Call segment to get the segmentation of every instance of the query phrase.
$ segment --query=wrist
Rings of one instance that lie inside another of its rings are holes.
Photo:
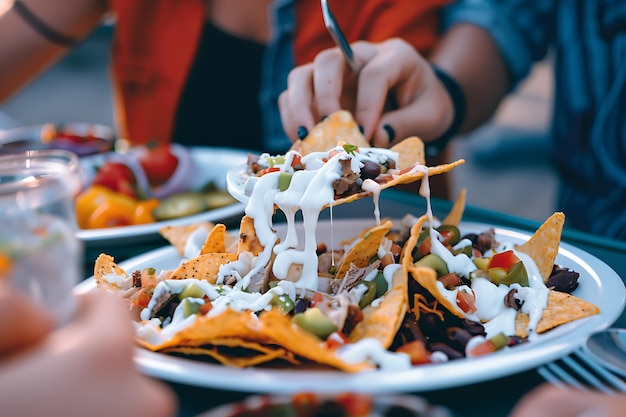
[[[466,104],[465,95],[459,83],[434,64],[431,64],[433,71],[448,93],[452,103],[453,111],[453,116],[451,124],[445,132],[440,136],[432,141],[425,143],[425,151],[428,156],[433,156],[439,154],[446,147],[448,143],[459,131],[464,121],[466,110]]]

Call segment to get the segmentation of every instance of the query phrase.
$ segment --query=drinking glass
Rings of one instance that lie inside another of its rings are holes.
[[[73,288],[81,278],[81,267],[82,245],[74,234],[77,228],[75,219],[74,198],[82,186],[80,162],[77,155],[64,150],[38,150],[0,156],[0,279],[4,279],[35,302],[41,305],[61,324],[68,322],[77,304],[73,294]]]

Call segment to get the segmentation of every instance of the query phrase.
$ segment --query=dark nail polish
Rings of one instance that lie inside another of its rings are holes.
[[[308,136],[308,131],[304,126],[300,126],[297,130],[297,134],[298,138],[302,140],[303,139]]]
[[[364,127],[362,125],[358,125],[359,130],[361,134],[364,134]]]
[[[328,115],[324,115],[321,119],[321,121],[325,121],[324,120],[328,119]]]
[[[395,133],[394,129],[389,125],[387,124],[383,126],[383,129],[387,132],[389,139],[390,144],[394,139],[395,137]]]

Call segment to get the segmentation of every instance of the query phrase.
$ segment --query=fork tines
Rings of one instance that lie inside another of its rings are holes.
[[[573,388],[586,391],[596,390],[609,394],[614,395],[620,392],[626,392],[626,382],[620,377],[599,364],[589,357],[583,350],[580,349],[568,356],[538,368],[538,373],[547,381],[562,388]]]

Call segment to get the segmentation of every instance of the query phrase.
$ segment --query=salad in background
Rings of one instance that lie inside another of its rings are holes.
[[[93,164],[91,172],[87,172],[88,186],[76,197],[76,210],[78,226],[82,229],[95,229],[144,224],[184,217],[232,204],[236,201],[224,190],[218,188],[212,181],[196,189],[190,189],[191,180],[194,173],[194,163],[189,149],[175,144],[149,144],[145,146],[132,148],[126,153],[110,153],[104,158]]]

